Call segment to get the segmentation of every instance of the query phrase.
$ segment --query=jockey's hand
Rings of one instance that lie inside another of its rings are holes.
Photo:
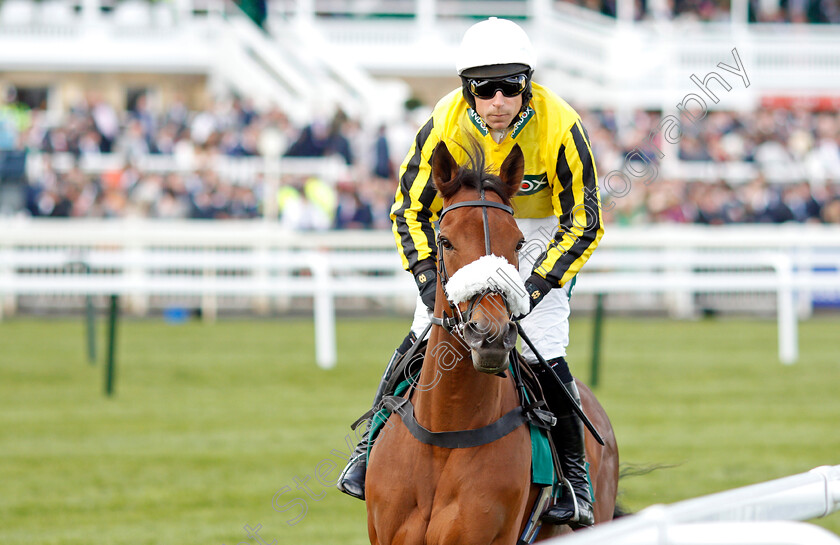
[[[545,279],[536,273],[532,273],[530,277],[525,282],[525,286],[528,296],[530,305],[529,314],[535,307],[548,293],[552,289],[552,285]],[[514,320],[522,320],[527,314],[522,315],[518,315],[513,317]]]
[[[435,268],[430,268],[416,272],[414,276],[419,292],[421,298],[423,302],[430,310],[434,311],[437,281],[437,273]]]

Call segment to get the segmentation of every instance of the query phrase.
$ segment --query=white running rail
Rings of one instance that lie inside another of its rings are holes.
[[[823,517],[840,510],[840,465],[818,467],[809,472],[680,502],[667,506],[658,505],[647,508],[639,513],[569,537],[545,542],[550,545],[688,545],[839,545],[840,538],[821,528],[808,524],[791,522]]]
[[[0,220],[0,318],[4,309],[14,313],[18,297],[28,295],[76,296],[88,294],[129,295],[133,310],[143,313],[149,296],[200,297],[204,317],[214,317],[220,296],[250,297],[255,309],[268,297],[313,296],[318,365],[329,368],[336,363],[334,300],[338,297],[394,297],[395,304],[412,301],[417,292],[409,275],[402,270],[390,232],[355,232],[293,233],[266,221],[173,222],[162,220]],[[578,279],[575,293],[643,294],[666,293],[692,302],[695,293],[774,293],[777,303],[780,361],[788,365],[798,359],[797,296],[819,291],[840,294],[840,228],[813,226],[706,228],[698,226],[634,228],[612,227]],[[89,275],[73,264],[81,262],[92,268]],[[543,251],[526,246],[523,251]]]

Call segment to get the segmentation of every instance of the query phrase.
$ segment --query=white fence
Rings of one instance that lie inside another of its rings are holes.
[[[779,360],[788,365],[798,360],[797,312],[810,316],[811,294],[816,291],[840,293],[840,228],[810,225],[704,227],[691,225],[670,226],[656,225],[645,228],[609,229],[601,245],[586,265],[575,287],[576,292],[601,293],[666,293],[672,295],[672,312],[678,317],[692,317],[695,293],[733,294],[766,293],[775,294],[778,325]]]
[[[331,184],[349,175],[350,169],[343,159],[337,156],[312,158],[288,157],[268,159],[261,157],[233,157],[222,155],[182,158],[171,155],[158,155],[152,154],[133,157],[130,161],[120,153],[83,155],[78,159],[69,153],[56,153],[52,154],[28,153],[26,161],[26,173],[29,179],[35,179],[42,174],[47,167],[59,172],[66,173],[77,165],[84,173],[100,175],[109,171],[118,171],[130,164],[144,173],[166,174],[171,173],[186,174],[206,169],[211,170],[224,180],[237,185],[254,186],[268,175],[273,174],[280,176],[301,177],[315,176]]]
[[[316,333],[316,362],[324,368],[335,365],[335,300],[348,297],[388,297],[393,305],[411,305],[416,289],[410,276],[402,270],[390,232],[291,233],[266,222],[180,222],[133,220],[94,221],[76,220],[0,220],[0,312],[14,312],[20,296],[126,295],[135,310],[143,311],[150,296],[199,297],[204,317],[215,317],[220,296],[251,297],[255,309],[269,298],[312,296]],[[693,226],[610,227],[600,246],[580,276],[574,292],[597,294],[668,294],[675,317],[691,317],[696,293],[734,294],[757,293],[772,294],[777,302],[780,362],[788,364],[798,360],[797,311],[804,313],[814,291],[835,293],[840,301],[840,227],[790,225],[716,228]]]
[[[336,362],[334,298],[344,297],[405,295],[413,298],[414,282],[402,269],[389,232],[373,233],[336,232],[304,235],[286,231],[259,220],[252,222],[82,221],[0,221],[0,304],[0,309],[14,310],[17,295],[125,295],[135,310],[143,311],[149,296],[201,297],[202,316],[212,319],[216,314],[218,296],[245,296],[254,298],[256,306],[266,297],[312,296],[313,300],[316,341],[316,360],[319,366],[330,369]]]
[[[560,540],[552,540],[546,543],[569,545],[807,545],[840,545],[840,537],[813,525],[789,521],[803,521],[826,516],[840,509],[840,465],[819,467],[809,472],[685,501],[667,506],[652,506],[633,516],[627,517]]]

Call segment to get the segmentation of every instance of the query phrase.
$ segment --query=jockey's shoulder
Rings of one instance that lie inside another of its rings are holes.
[[[551,90],[535,82],[532,82],[532,93],[531,106],[535,109],[537,116],[547,115],[553,118],[560,117],[560,119],[567,120],[571,124],[580,117],[573,107]]]
[[[467,108],[469,107],[463,98],[462,89],[459,87],[447,94],[438,101],[433,110],[433,117],[444,116],[450,116],[455,110],[462,109],[466,106]]]

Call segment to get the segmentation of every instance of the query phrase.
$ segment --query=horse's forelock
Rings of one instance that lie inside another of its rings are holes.
[[[490,173],[487,165],[485,152],[479,143],[473,140],[470,144],[470,149],[458,144],[465,152],[467,156],[467,165],[462,165],[457,176],[447,185],[442,195],[445,198],[450,198],[463,188],[469,188],[478,191],[482,189],[493,191],[499,196],[504,204],[510,205],[510,199],[506,185],[498,175]]]

